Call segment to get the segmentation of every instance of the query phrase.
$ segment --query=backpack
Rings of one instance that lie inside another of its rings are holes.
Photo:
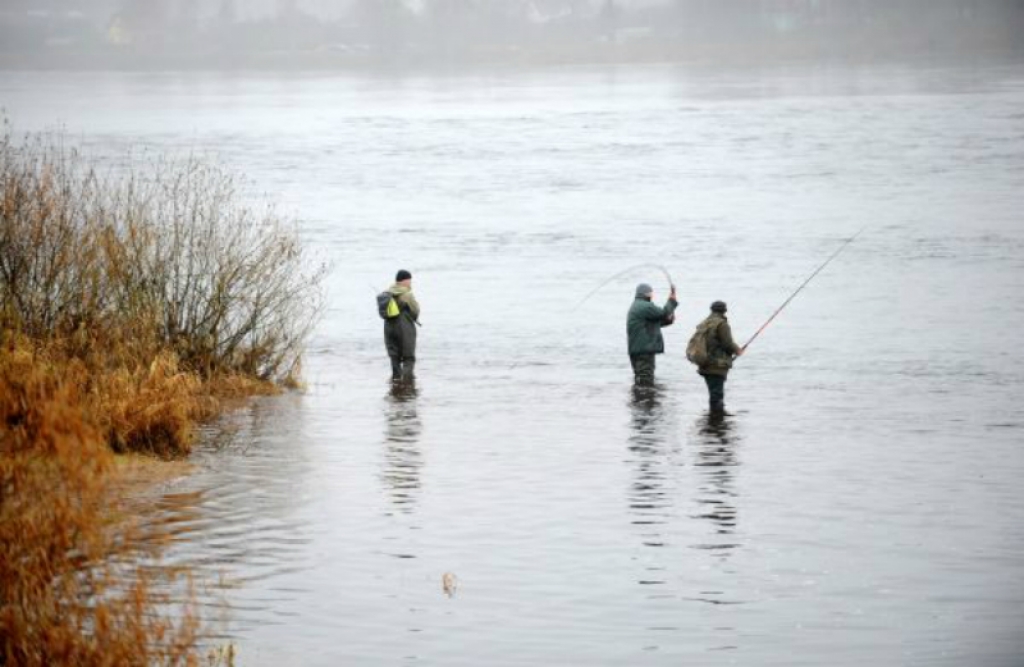
[[[711,360],[708,347],[708,341],[710,337],[710,333],[717,328],[720,320],[707,319],[699,324],[688,342],[686,350],[686,358],[692,363],[700,367],[707,366]]]
[[[378,294],[376,298],[377,302],[378,312],[381,318],[385,320],[397,318],[400,314],[401,310],[393,294],[389,291],[385,291]]]

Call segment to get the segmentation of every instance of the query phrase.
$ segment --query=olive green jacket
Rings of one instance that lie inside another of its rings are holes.
[[[399,308],[404,312],[408,312],[414,320],[418,320],[420,312],[420,307],[410,287],[395,283],[387,290],[394,296],[399,305]]]
[[[672,324],[674,320],[674,312],[679,302],[670,297],[663,308],[656,305],[647,299],[638,297],[634,301],[628,313],[627,318],[628,355],[660,354],[664,352],[664,343],[661,328]]]
[[[725,315],[713,312],[703,322],[710,325],[707,342],[709,362],[697,370],[702,375],[713,375],[726,376],[731,368],[734,356],[739,352],[740,348],[733,339],[730,325]],[[712,325],[717,321],[717,326]]]

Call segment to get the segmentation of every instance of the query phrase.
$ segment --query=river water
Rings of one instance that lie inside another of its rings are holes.
[[[160,498],[160,511],[179,536],[168,557],[209,576],[200,592],[224,640],[236,643],[242,665],[1024,665],[1024,360],[1016,351],[1024,311],[1024,67],[875,67],[725,71],[640,67],[442,76],[256,76],[22,73],[0,74],[0,99],[17,131],[66,125],[71,137],[105,153],[135,147],[214,154],[299,220],[306,241],[333,264],[324,316],[305,361],[307,392],[257,400],[208,429],[194,458],[199,470]],[[726,388],[731,417],[709,422],[704,385],[683,356],[687,338],[714,298],[727,300],[737,338],[745,340],[817,265],[861,227],[863,234],[804,291],[738,362]],[[641,261],[665,264],[679,285],[681,304],[652,393],[633,392],[623,323],[636,281],[652,282],[663,300],[667,283],[655,268],[615,280],[575,310],[581,297],[609,276]],[[410,269],[423,311],[416,392],[392,392],[374,297],[400,267]]]

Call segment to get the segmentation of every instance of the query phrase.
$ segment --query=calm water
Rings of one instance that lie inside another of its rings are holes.
[[[212,580],[204,594],[224,636],[238,644],[242,665],[1024,665],[1024,361],[1016,350],[1024,309],[1024,67],[959,69],[886,68],[726,73],[649,68],[558,71],[458,78],[280,77],[1,74],[0,101],[19,130],[66,124],[72,135],[106,153],[132,146],[215,153],[300,220],[306,239],[333,263],[327,311],[306,359],[307,393],[260,400],[224,419],[195,456],[200,472],[163,496],[160,509],[180,534],[170,560],[198,565]],[[726,299],[737,336],[744,340],[839,243],[865,225],[867,229],[756,342],[727,383],[730,417],[720,425],[707,421],[705,388],[683,356],[686,339],[712,299]],[[614,282],[574,312],[580,296],[617,271],[646,260],[668,265],[679,285],[682,303],[653,395],[632,393],[623,319],[636,281],[650,280],[663,298],[666,281],[654,270]],[[424,311],[417,393],[393,394],[373,297],[399,268],[409,268]],[[452,596],[441,585],[446,572],[458,583]]]

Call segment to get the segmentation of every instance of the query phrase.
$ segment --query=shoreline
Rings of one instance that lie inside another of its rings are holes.
[[[0,53],[0,72],[98,72],[159,73],[170,72],[243,74],[311,72],[330,74],[388,74],[415,75],[476,74],[583,67],[661,66],[694,69],[725,67],[732,69],[755,69],[769,67],[849,67],[883,65],[976,66],[980,64],[1024,65],[1024,48],[990,48],[977,50],[943,49],[909,51],[883,50],[823,52],[817,49],[791,49],[752,53],[738,53],[725,48],[684,53],[656,49],[618,48],[602,52],[588,50],[484,52],[469,52],[456,58],[412,53],[399,54],[392,58],[375,57],[371,54],[345,55],[329,52],[167,54],[163,53],[69,52],[34,56],[21,53]]]

